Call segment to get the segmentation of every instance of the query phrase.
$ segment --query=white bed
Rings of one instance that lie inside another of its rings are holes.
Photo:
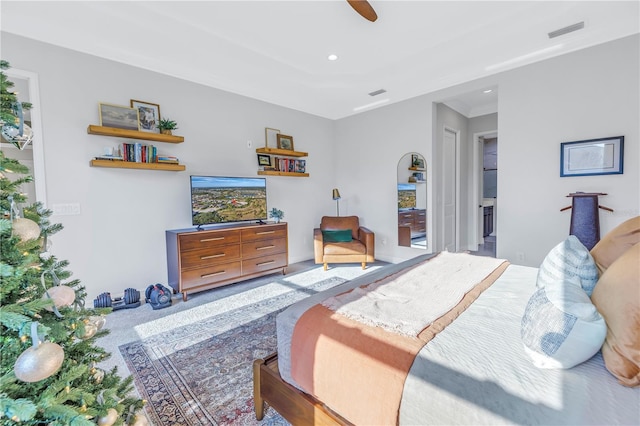
[[[622,386],[606,369],[599,353],[586,362],[569,369],[541,369],[533,365],[524,350],[521,337],[521,319],[528,301],[536,289],[537,268],[510,265],[497,281],[481,294],[476,301],[455,320],[420,350],[407,376],[398,413],[398,423],[407,425],[426,424],[534,424],[626,425],[640,424],[640,389]],[[278,362],[279,373],[284,381],[303,391],[293,378],[291,372],[291,342],[296,322],[311,307],[333,296],[420,262],[430,256],[422,256],[364,276],[301,301],[281,313],[277,318]]]

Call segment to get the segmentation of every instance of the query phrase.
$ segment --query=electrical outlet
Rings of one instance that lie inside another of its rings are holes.
[[[524,262],[525,260],[525,253],[523,252],[516,252],[516,260],[520,262]]]
[[[80,203],[66,203],[64,204],[53,204],[52,209],[52,214],[61,216],[64,215],[78,215],[81,213],[80,208]]]
[[[249,140],[247,142],[247,148],[250,149],[252,148],[252,142],[253,141]]]
[[[382,245],[386,245],[387,244],[387,240],[388,239],[384,238],[382,240]]]

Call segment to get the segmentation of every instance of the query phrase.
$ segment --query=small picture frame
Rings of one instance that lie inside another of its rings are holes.
[[[257,154],[258,161],[258,165],[261,166],[271,167],[271,156],[263,154]]]
[[[269,127],[265,128],[265,146],[266,148],[271,147],[277,147],[277,136],[280,132],[280,129],[268,128]]]
[[[412,160],[411,167],[421,169],[425,168],[424,167],[424,160],[417,154],[412,154],[411,159],[412,157]]]
[[[293,151],[294,149],[293,138],[292,136],[280,134],[278,132],[277,137],[277,147],[278,149],[289,150]]]
[[[139,130],[141,131],[153,133],[161,133],[157,126],[161,118],[160,113],[160,106],[157,104],[131,99],[130,102],[130,106],[138,110],[139,118]]]
[[[567,142],[561,143],[560,162],[560,177],[598,175],[615,174],[623,174],[623,166],[624,136],[612,137],[579,141]]]
[[[105,103],[99,103],[99,110],[100,126],[124,129],[129,130],[139,130],[139,124],[138,111],[137,109],[124,106]]]

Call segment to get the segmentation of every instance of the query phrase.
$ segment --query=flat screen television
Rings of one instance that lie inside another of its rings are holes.
[[[398,184],[397,193],[398,191],[398,209],[403,209],[416,208],[416,185],[414,184],[400,183],[402,184]]]
[[[267,219],[266,178],[260,178],[206,176],[190,176],[192,225],[199,227],[205,225],[247,221],[261,221]]]

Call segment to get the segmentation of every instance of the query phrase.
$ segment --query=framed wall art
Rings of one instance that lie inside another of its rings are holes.
[[[560,162],[560,177],[597,175],[616,174],[623,174],[623,168],[624,136],[611,137],[561,143]]]
[[[290,150],[294,150],[293,139],[293,137],[288,135],[278,134],[277,135],[277,148],[279,149]]]
[[[279,129],[269,128],[265,128],[265,146],[266,148],[271,147],[276,147],[277,145],[277,136],[280,132],[280,130]]]
[[[263,154],[257,154],[258,162],[259,166],[265,166],[270,167],[271,165],[271,156]]]
[[[118,105],[103,103],[99,103],[99,108],[100,126],[117,128],[131,130],[139,130],[138,110],[134,108]]]
[[[147,102],[131,99],[130,102],[130,106],[138,110],[139,118],[139,130],[141,131],[155,133],[161,133],[157,126],[160,119],[160,106],[157,104]]]

